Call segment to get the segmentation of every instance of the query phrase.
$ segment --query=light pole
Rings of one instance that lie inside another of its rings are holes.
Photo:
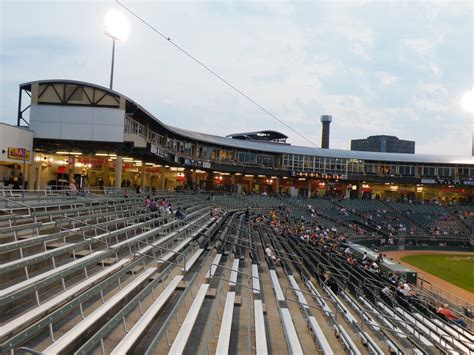
[[[128,20],[122,13],[116,10],[110,10],[107,14],[105,20],[105,34],[111,38],[113,42],[112,49],[111,71],[110,80],[110,89],[114,88],[113,87],[114,61],[115,57],[115,42],[118,40],[124,40],[127,38],[129,30]]]

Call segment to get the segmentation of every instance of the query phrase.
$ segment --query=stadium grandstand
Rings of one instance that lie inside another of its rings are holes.
[[[383,255],[386,251],[412,249],[473,251],[473,214],[474,165],[472,157],[365,152],[292,146],[284,134],[273,131],[248,132],[222,137],[168,126],[123,94],[93,84],[67,80],[45,80],[21,84],[17,126],[0,125],[1,140],[0,237],[0,354],[198,354],[277,354],[474,354],[473,302],[425,287],[415,270],[407,269]]]

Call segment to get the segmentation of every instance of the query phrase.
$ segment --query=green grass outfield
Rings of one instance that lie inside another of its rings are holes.
[[[474,292],[474,252],[472,255],[448,254],[433,254],[411,255],[401,258],[401,260],[453,284],[471,292]]]

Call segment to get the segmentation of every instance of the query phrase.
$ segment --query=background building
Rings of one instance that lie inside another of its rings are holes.
[[[351,140],[351,150],[356,151],[384,152],[389,153],[400,153],[415,154],[415,141],[401,140],[395,136],[381,135],[377,135],[375,136],[370,136],[365,139],[355,139]]]

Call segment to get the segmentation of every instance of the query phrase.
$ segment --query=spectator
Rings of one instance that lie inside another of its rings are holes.
[[[367,262],[368,261],[368,257],[367,252],[364,252],[363,259],[362,258],[363,263]]]
[[[78,191],[75,180],[73,179],[72,179],[69,185],[69,188],[71,195],[75,195],[78,194]]]
[[[185,215],[181,208],[182,207],[178,207],[178,208],[175,214],[175,217],[180,220],[184,220],[185,219]]]
[[[326,271],[323,276],[323,282],[336,294],[340,293],[339,292],[339,287],[337,283],[332,276],[332,274],[330,271]]]
[[[265,253],[270,260],[272,260],[275,265],[276,265],[281,261],[280,258],[279,258],[274,255],[272,250],[270,244],[267,244],[267,246],[265,250]]]
[[[149,208],[151,212],[156,212],[157,210],[157,205],[156,200],[152,199],[154,200],[151,200],[149,207]]]
[[[397,289],[397,292],[403,296],[407,301],[411,302],[416,301],[416,296],[417,295],[413,294],[404,287],[404,283],[402,282],[400,282]]]
[[[464,328],[466,328],[466,324],[464,320],[456,317],[453,311],[449,309],[449,305],[447,304],[442,304],[437,311],[438,314],[444,316],[447,320],[456,324]]]

